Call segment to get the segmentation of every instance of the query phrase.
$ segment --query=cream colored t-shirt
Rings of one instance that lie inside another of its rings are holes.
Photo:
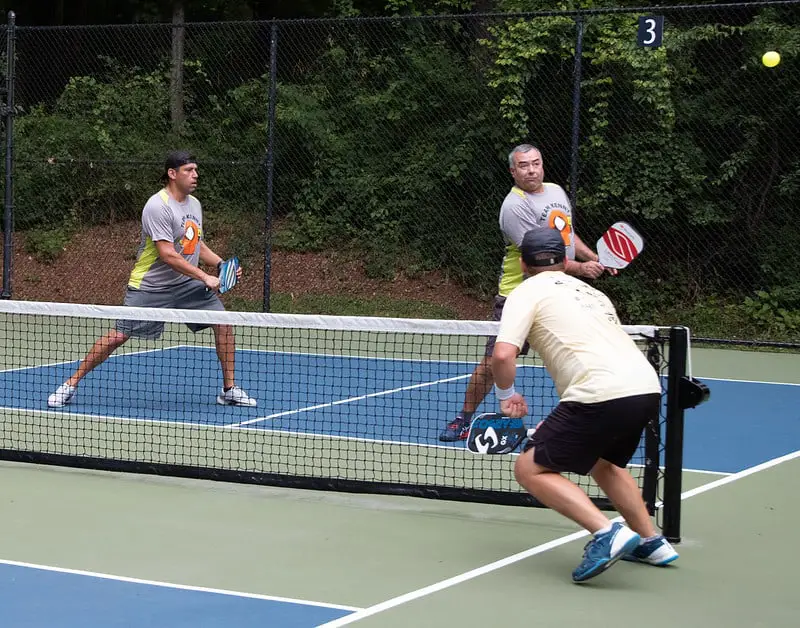
[[[510,294],[504,306],[497,341],[522,347],[526,339],[542,359],[554,382],[561,400],[585,403],[595,403],[629,396],[662,392],[658,376],[642,352],[621,326],[614,307],[606,295],[576,278],[559,271],[545,271],[527,279]]]

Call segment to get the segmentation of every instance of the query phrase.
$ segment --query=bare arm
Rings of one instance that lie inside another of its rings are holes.
[[[157,240],[155,244],[160,259],[174,270],[184,275],[201,281],[211,290],[217,290],[219,286],[219,282],[218,278],[211,276],[188,262],[181,255],[175,251],[174,245],[171,241],[161,240]],[[201,260],[203,260],[203,249],[204,245],[201,242]],[[213,258],[219,258],[215,254]]]
[[[202,240],[200,243],[200,259],[203,263],[216,268],[223,261],[222,258],[213,251]]]
[[[605,269],[598,261],[598,257],[577,235],[573,233],[575,244],[576,260],[568,260],[565,266],[565,272],[571,275],[593,279],[599,277]]]
[[[575,242],[576,259],[583,261],[592,261],[596,262],[600,259],[597,254],[581,240],[577,234],[573,234]]]
[[[514,344],[503,342],[496,342],[492,358],[492,370],[497,388],[507,390],[513,387],[516,373],[516,360],[519,350]],[[509,398],[500,400],[500,407],[503,414],[511,417],[520,418],[528,414],[528,408],[523,396],[519,393],[514,392]]]

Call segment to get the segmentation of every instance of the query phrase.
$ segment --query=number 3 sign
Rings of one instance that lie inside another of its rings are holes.
[[[658,47],[662,45],[664,20],[664,16],[640,16],[638,19],[638,33],[637,42],[639,46],[650,47]]]

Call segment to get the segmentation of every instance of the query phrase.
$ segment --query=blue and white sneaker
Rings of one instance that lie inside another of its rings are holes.
[[[452,442],[466,439],[469,434],[470,426],[471,422],[459,414],[455,418],[452,422],[448,424],[445,428],[439,435],[439,440],[443,442]]]
[[[613,523],[610,532],[594,536],[586,545],[584,549],[584,557],[581,563],[573,572],[572,576],[574,582],[582,582],[598,575],[610,567],[624,556],[639,546],[640,536],[620,523]]]
[[[629,554],[623,556],[623,560],[642,563],[657,566],[665,566],[677,559],[679,555],[670,543],[665,539],[663,535],[659,535],[649,540],[641,540],[639,545]]]

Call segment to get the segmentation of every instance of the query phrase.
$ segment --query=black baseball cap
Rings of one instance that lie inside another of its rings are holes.
[[[177,169],[184,165],[191,163],[197,163],[197,161],[193,155],[188,151],[184,150],[179,150],[175,151],[171,151],[166,158],[164,167],[164,171],[161,177],[162,181],[168,181],[168,169]]]
[[[539,267],[550,266],[563,262],[566,257],[566,248],[560,232],[552,228],[537,228],[525,232],[520,248],[522,258],[526,265]]]

